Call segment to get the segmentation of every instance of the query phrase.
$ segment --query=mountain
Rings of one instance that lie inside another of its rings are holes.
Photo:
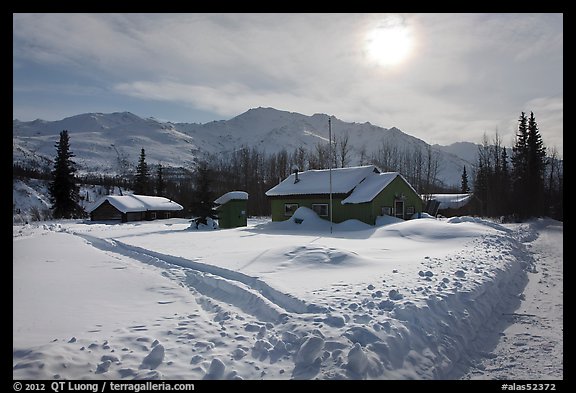
[[[44,166],[50,165],[55,153],[54,145],[58,140],[60,131],[67,129],[70,135],[71,149],[82,172],[99,173],[118,173],[122,171],[122,161],[135,165],[141,148],[145,148],[147,163],[152,164],[161,163],[165,166],[178,167],[192,167],[196,158],[208,153],[227,154],[243,146],[255,147],[268,153],[275,153],[285,149],[290,152],[301,146],[313,151],[318,143],[327,143],[329,135],[327,114],[315,114],[311,116],[269,108],[253,108],[229,120],[214,121],[203,124],[162,122],[152,118],[144,119],[129,112],[105,114],[101,113],[82,114],[56,121],[37,120],[28,122],[13,120],[13,162]],[[429,146],[426,142],[409,135],[394,127],[388,129],[367,123],[348,123],[332,117],[332,132],[336,139],[348,134],[352,165],[359,164],[362,150],[369,156],[383,146],[426,150]],[[459,185],[463,166],[474,162],[458,156],[458,150],[435,145],[430,147],[439,158],[439,179],[446,185]]]
[[[118,164],[119,158],[125,158],[129,161],[135,163],[142,147],[146,148],[147,160],[165,163],[171,166],[190,166],[199,149],[194,143],[193,138],[178,130],[170,123],[163,123],[153,119],[143,119],[129,112],[105,114],[99,113],[82,114],[52,122],[39,120],[29,122],[13,121],[13,161],[47,164],[55,154],[54,144],[59,140],[59,133],[63,130],[69,130],[71,142],[71,151],[76,155],[75,159],[82,172],[119,172]]]
[[[439,150],[459,157],[471,163],[476,163],[478,158],[478,150],[481,145],[479,144],[468,142],[457,142],[450,145],[444,146],[436,144],[432,146]]]

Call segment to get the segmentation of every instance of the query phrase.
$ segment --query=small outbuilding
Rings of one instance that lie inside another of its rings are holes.
[[[181,205],[165,197],[137,195],[125,195],[121,196],[113,195],[108,195],[97,201],[88,211],[92,221],[97,221],[110,220],[122,222],[162,219],[170,218],[178,214],[183,208]]]
[[[217,207],[218,215],[218,219],[219,227],[226,229],[247,226],[247,209],[248,193],[241,191],[232,191],[223,195],[214,201],[220,206]]]
[[[459,193],[457,194],[432,194],[422,195],[423,199],[427,201],[428,213],[434,216],[439,215],[446,217],[469,215],[475,215],[480,214],[482,202],[472,193]]]

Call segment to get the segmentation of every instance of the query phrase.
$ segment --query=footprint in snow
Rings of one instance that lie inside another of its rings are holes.
[[[107,372],[112,362],[109,360],[105,360],[97,366],[96,374],[102,374]]]
[[[401,300],[403,297],[404,296],[397,291],[398,290],[393,289],[389,291],[388,295],[391,300]]]
[[[140,364],[140,369],[149,369],[153,370],[157,368],[162,362],[164,358],[165,350],[162,344],[157,344],[147,356],[143,360],[141,366]]]
[[[223,378],[226,367],[225,365],[220,359],[216,358],[214,359],[213,359],[209,367],[208,373],[205,375],[203,379],[208,380],[219,380]]]

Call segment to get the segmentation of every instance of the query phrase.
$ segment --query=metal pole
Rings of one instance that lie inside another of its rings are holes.
[[[332,142],[331,125],[331,121],[330,116],[328,120],[329,126],[329,205],[330,213],[329,211],[330,219],[330,232],[332,235],[333,231],[333,212],[332,205],[333,207],[332,194]]]

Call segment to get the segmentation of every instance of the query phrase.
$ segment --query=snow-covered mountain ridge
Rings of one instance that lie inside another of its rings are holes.
[[[54,145],[57,141],[59,132],[65,129],[70,132],[71,148],[82,172],[120,172],[119,162],[122,158],[135,165],[141,148],[145,148],[148,162],[152,164],[161,163],[166,166],[181,167],[191,167],[195,158],[208,153],[226,154],[243,146],[255,147],[267,153],[275,153],[285,149],[290,152],[301,146],[313,151],[318,143],[326,143],[328,139],[328,114],[315,114],[311,116],[269,108],[254,108],[229,120],[215,121],[203,124],[162,122],[153,118],[144,119],[129,112],[104,114],[100,113],[81,114],[56,121],[35,120],[28,122],[13,120],[13,161],[48,166],[55,153]],[[368,123],[348,123],[332,117],[332,133],[338,138],[345,134],[349,134],[351,165],[359,164],[362,150],[368,158],[383,145],[394,146],[401,150],[418,148],[424,151],[430,146],[422,140],[409,135],[396,128],[384,128]],[[460,157],[445,146],[433,145],[432,149],[439,158],[439,180],[448,185],[459,185],[463,165],[471,166],[470,155]]]

